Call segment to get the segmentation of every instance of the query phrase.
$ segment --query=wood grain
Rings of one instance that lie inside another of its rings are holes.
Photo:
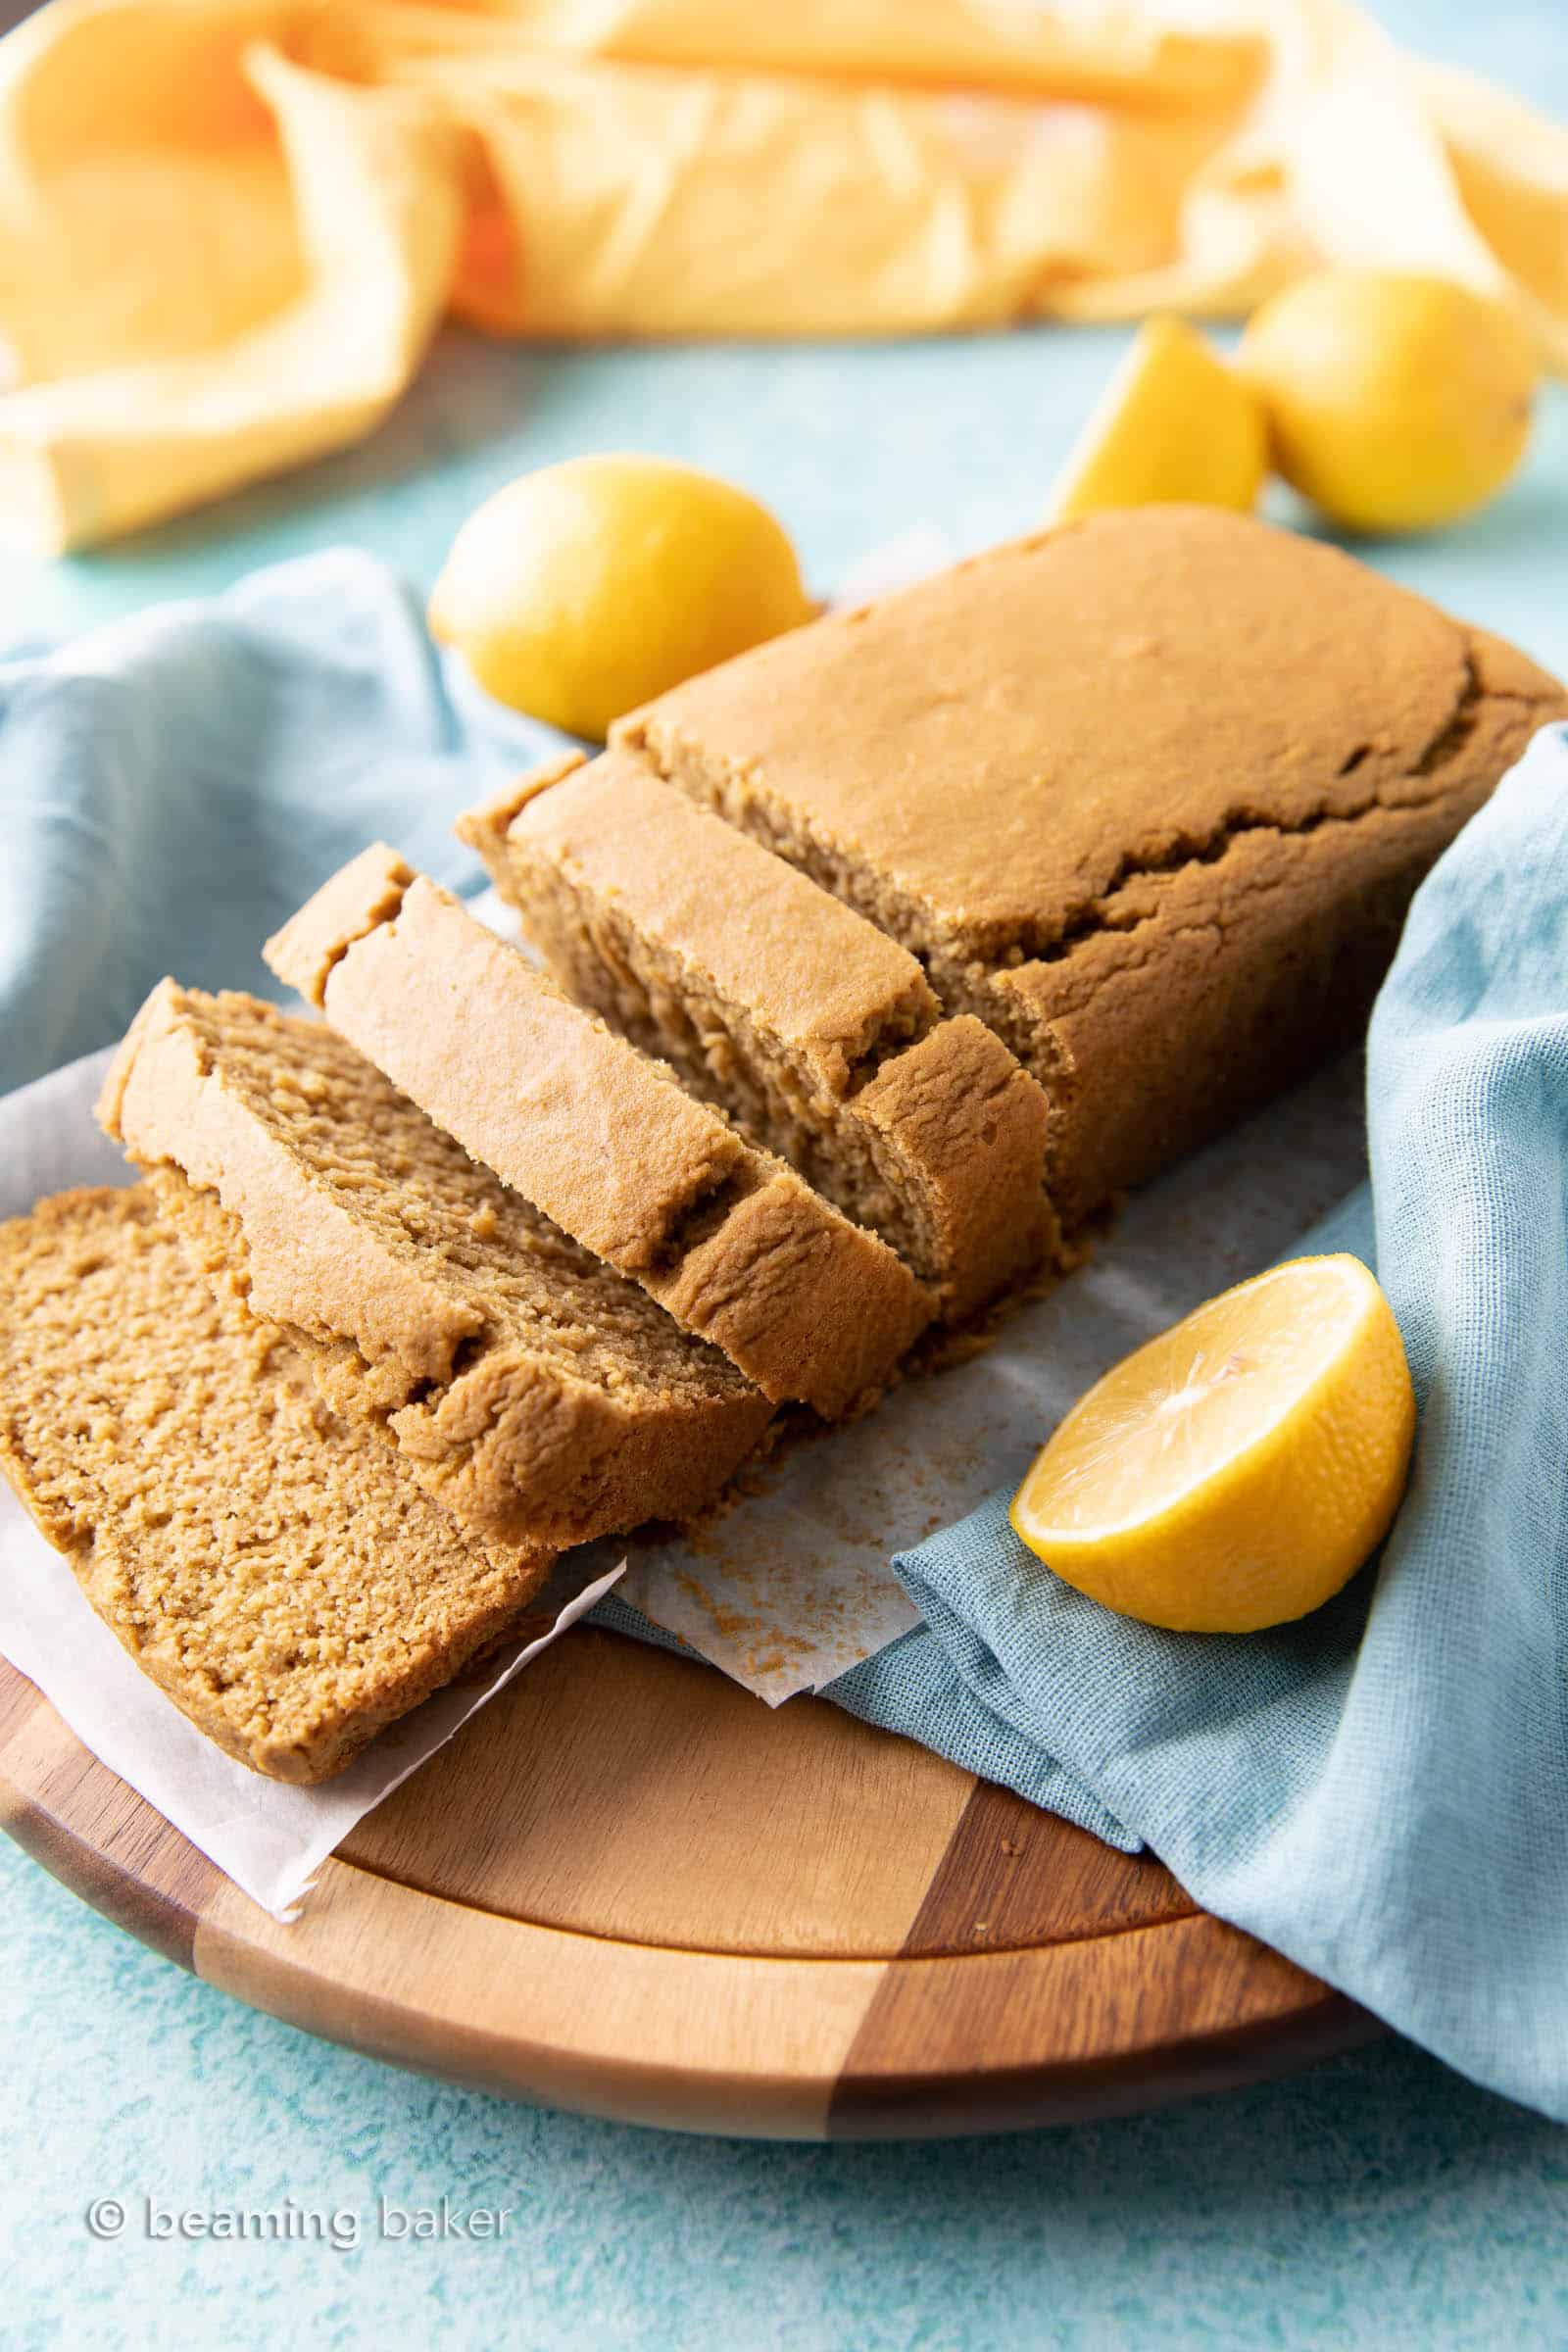
[[[1197,1911],[1164,1923],[967,1961],[906,1961],[888,1968],[843,2067],[828,2116],[831,2135],[859,2137],[992,2131],[1135,2110],[1200,2091],[1228,2088],[1349,2045],[1380,2030],[1354,2005],[1237,1931]]]
[[[808,1699],[771,1713],[710,1669],[584,1627],[552,1649],[359,1829],[323,1873],[298,1924],[280,1928],[77,1743],[28,1683],[0,1664],[0,1822],[62,1880],[132,1933],[240,1998],[368,2054],[492,2089],[612,2117],[691,2130],[809,2137],[978,2130],[1088,2116],[1256,2078],[1377,2030],[1353,2005],[1198,1908],[1152,1858],[1125,1856],[916,1747]]]
[[[898,1954],[976,1783],[913,1743],[871,1729],[825,1702],[799,1701],[774,1712],[706,1666],[587,1627],[546,1653],[450,1746],[358,1829],[342,1850],[346,1859],[458,1902],[588,1934],[695,1949],[807,1956],[886,1957]]]
[[[592,2113],[686,2130],[813,2137],[822,2135],[833,2088],[883,1974],[885,1963],[791,1961],[683,1951],[579,1936],[495,1917],[333,1863],[298,1927],[281,1929],[225,1886],[198,1927],[194,1960],[199,1975],[296,2024],[373,2054],[465,2082]]]
[[[906,1956],[918,1957],[1034,1947],[1189,1916],[1198,1909],[1162,1865],[1150,1856],[1130,1857],[992,1783],[976,1783],[931,1880],[902,1950]]]

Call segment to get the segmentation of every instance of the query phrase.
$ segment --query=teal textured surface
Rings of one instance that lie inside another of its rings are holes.
[[[325,2352],[386,2341],[427,2352],[711,2345],[725,2352],[944,2352],[952,2348],[1187,2346],[1475,2347],[1568,2340],[1568,2270],[1562,2251],[1568,2138],[1396,2041],[1281,2083],[1157,2115],[1009,2139],[813,2148],[689,2139],[533,2111],[387,2071],[241,2008],[135,1946],[0,1842],[7,1934],[7,2352],[124,2352],[176,2343],[268,2352],[288,2341]],[[165,2209],[274,2205],[359,2214],[364,2241],[343,2254],[324,2244],[148,2242],[141,2234],[144,2194]],[[374,2203],[435,2204],[514,2206],[507,2237],[484,2245],[377,2240]],[[106,2195],[127,2205],[125,2237],[95,2243],[82,2217]]]
[[[531,2111],[389,2072],[250,2012],[133,1944],[1,1839],[0,2115],[9,2161],[0,2196],[0,2339],[18,2347],[356,2345],[388,2338],[413,2345],[826,2347],[1459,2345],[1568,2341],[1568,2135],[1394,2041],[1246,2094],[1127,2121],[1013,2140],[814,2149],[685,2140]],[[797,534],[817,582],[922,516],[967,547],[1028,525],[1121,337],[1045,333],[915,347],[544,354],[445,337],[426,375],[375,443],[122,547],[49,568],[10,564],[0,588],[0,633],[61,634],[165,597],[212,592],[276,558],[357,540],[427,583],[472,501],[524,466],[594,446],[651,447],[730,472],[771,500]],[[1369,552],[1392,572],[1568,668],[1568,397],[1551,396],[1528,471],[1492,513],[1439,540]],[[1480,10],[1403,0],[1379,11],[1404,40],[1475,65],[1568,115],[1568,37],[1558,0]],[[358,2214],[361,2244],[148,2241],[143,2197],[168,2208],[271,2204]],[[373,2232],[377,2194],[403,2206],[512,2204],[507,2235],[494,2243],[381,2241]],[[124,2237],[96,2243],[83,2215],[105,2196],[127,2204]]]

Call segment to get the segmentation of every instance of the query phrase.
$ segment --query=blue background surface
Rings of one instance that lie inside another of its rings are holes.
[[[1568,2343],[1568,2134],[1463,2082],[1396,2041],[1248,2093],[1122,2122],[1017,2138],[902,2147],[787,2148],[682,2139],[533,2111],[399,2075],[318,2043],[199,1984],[103,1923],[0,1839],[5,1954],[0,1974],[0,2341],[17,2347],[365,2343],[855,2347]],[[591,447],[640,447],[683,456],[751,484],[787,519],[818,584],[920,518],[965,548],[1027,526],[1122,337],[1046,332],[914,346],[553,353],[499,349],[450,333],[398,416],[372,444],[118,548],[52,567],[8,564],[0,589],[5,631],[66,632],[160,598],[210,591],[271,558],[354,540],[429,583],[460,517],[482,494],[525,467]],[[1556,390],[1521,481],[1486,517],[1438,540],[1370,552],[1391,570],[1568,670],[1568,396]],[[1474,65],[1568,118],[1568,23],[1559,0],[1494,9],[1402,0],[1379,13],[1410,45]],[[139,2232],[142,2195],[168,2206],[296,2205],[358,2212],[361,2245],[149,2243]],[[427,2205],[514,2207],[500,2242],[437,2245],[373,2239],[374,2199]],[[82,2214],[104,2195],[132,2209],[122,2242],[94,2243]]]

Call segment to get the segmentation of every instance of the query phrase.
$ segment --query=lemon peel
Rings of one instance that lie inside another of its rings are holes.
[[[462,526],[431,597],[428,617],[435,637],[462,652],[478,683],[502,702],[581,737],[602,741],[613,719],[690,677],[813,616],[793,545],[775,517],[747,492],[672,460],[604,454],[574,460],[524,475],[487,500]]]
[[[1286,480],[1341,527],[1360,533],[1406,533],[1443,525],[1476,510],[1498,492],[1517,468],[1528,445],[1541,368],[1535,344],[1523,326],[1504,307],[1450,281],[1423,274],[1339,268],[1315,273],[1272,298],[1253,316],[1239,350],[1238,367],[1257,390],[1268,412],[1273,462]]]

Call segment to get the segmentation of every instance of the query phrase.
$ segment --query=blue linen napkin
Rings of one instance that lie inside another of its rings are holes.
[[[282,993],[260,959],[261,944],[332,869],[380,835],[443,881],[471,875],[472,859],[452,838],[453,815],[562,740],[486,703],[482,721],[453,697],[412,593],[377,562],[344,549],[262,570],[219,598],[164,606],[55,647],[24,646],[0,663],[0,1093],[117,1039],[152,985],[170,971],[192,986]]]
[[[1328,1608],[1295,1626],[1251,1638],[1173,1636],[1118,1619],[1042,1572],[1007,1525],[1004,1494],[895,1564],[965,1695],[959,1711],[990,1716],[1080,1779],[1120,1822],[1149,1841],[1196,1899],[1340,1987],[1476,2081],[1568,2121],[1568,727],[1546,729],[1421,888],[1371,1025],[1367,1062],[1371,1186],[1309,1240],[1374,1262],[1403,1333],[1421,1410],[1410,1488],[1379,1562]]]

